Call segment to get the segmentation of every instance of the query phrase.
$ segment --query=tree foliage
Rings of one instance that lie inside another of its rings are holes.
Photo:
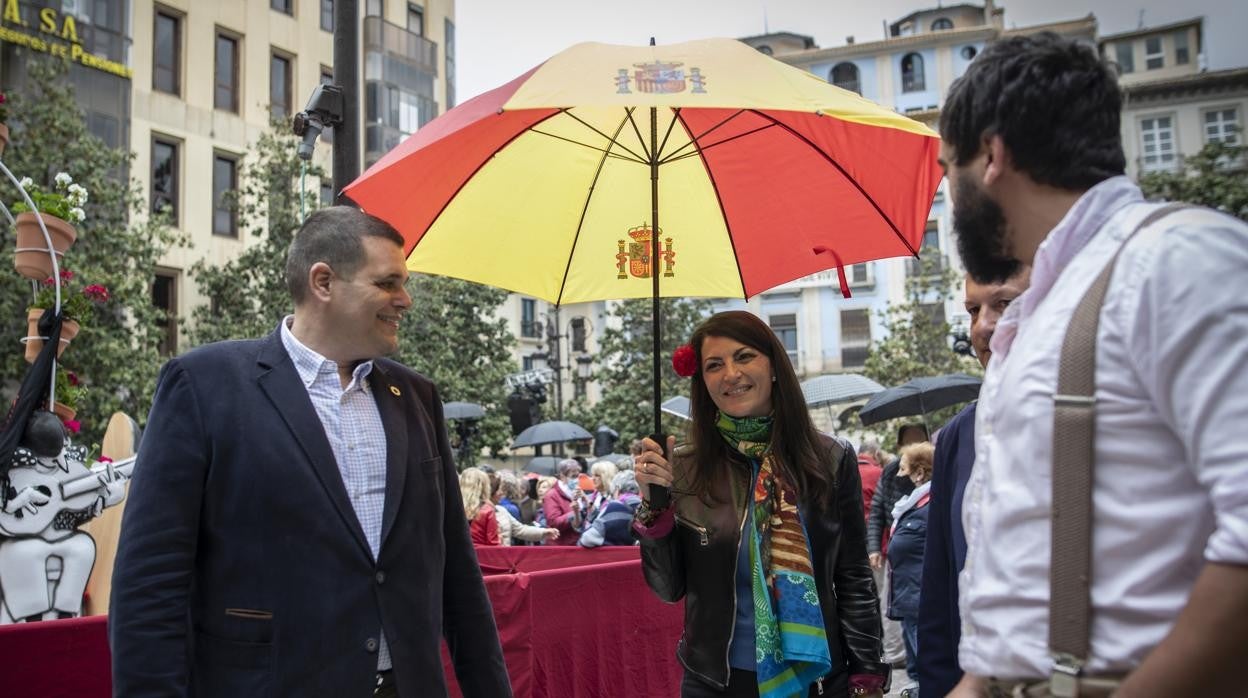
[[[601,400],[590,410],[575,401],[566,414],[589,417],[583,425],[591,429],[597,424],[604,424],[620,432],[620,451],[634,439],[650,434],[653,429],[653,327],[651,298],[620,301],[612,310],[612,321],[603,332],[599,348],[598,365],[593,376],[603,388]],[[661,393],[664,399],[689,395],[689,380],[676,375],[670,360],[675,348],[687,342],[697,324],[711,314],[711,303],[704,299],[661,299],[662,324],[660,341]],[[685,430],[685,421],[664,414],[664,432],[682,437]]]
[[[84,428],[78,442],[88,444],[100,442],[111,413],[122,410],[142,424],[147,416],[162,358],[158,353],[165,317],[152,303],[153,268],[166,250],[183,239],[159,220],[147,216],[146,198],[139,183],[125,179],[133,156],[124,150],[112,149],[87,130],[85,116],[77,104],[64,61],[29,60],[25,92],[8,92],[12,140],[4,154],[5,165],[18,177],[28,176],[47,189],[58,172],[65,172],[89,191],[85,220],[77,224],[78,238],[61,263],[86,283],[106,285],[112,299],[97,311],[62,356],[63,364],[77,374],[86,386],[77,417]],[[11,399],[15,386],[27,369],[18,340],[26,334],[25,311],[32,298],[31,283],[11,271],[0,275],[0,316],[9,320],[0,324],[0,345],[11,349],[3,355],[0,372],[6,379],[5,404]],[[21,198],[7,178],[2,185],[6,204],[10,206]],[[13,236],[7,232],[3,239],[7,259],[11,259]]]
[[[980,367],[973,359],[953,353],[949,340],[951,328],[941,312],[936,318],[933,311],[952,299],[959,279],[938,255],[921,258],[919,273],[909,275],[906,280],[904,299],[898,303],[890,303],[880,315],[887,336],[869,346],[863,374],[888,388],[916,378],[957,372],[980,373]],[[960,406],[938,410],[927,415],[881,423],[867,428],[875,432],[884,448],[891,450],[896,446],[896,427],[900,422],[925,421],[933,431],[958,412]]]
[[[1207,144],[1196,154],[1185,158],[1183,171],[1176,172],[1157,172],[1146,174],[1140,178],[1140,186],[1148,198],[1187,202],[1207,206],[1248,221],[1248,147],[1241,144],[1229,144],[1223,141],[1215,141]]]

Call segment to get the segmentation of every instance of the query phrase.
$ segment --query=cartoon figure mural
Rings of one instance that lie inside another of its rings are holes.
[[[0,479],[0,624],[74,617],[82,614],[83,593],[95,562],[96,549],[93,537],[77,528],[100,514],[104,508],[120,503],[125,496],[124,479],[133,467],[133,458],[117,463],[102,461],[89,468],[85,463],[86,447],[72,445],[59,418],[46,411],[36,411],[29,421],[21,445],[9,460],[7,472]]]

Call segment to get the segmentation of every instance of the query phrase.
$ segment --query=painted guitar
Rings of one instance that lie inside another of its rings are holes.
[[[49,498],[45,504],[28,504],[11,513],[0,510],[0,532],[13,536],[35,535],[47,528],[61,512],[83,510],[93,505],[105,485],[127,479],[133,470],[135,456],[114,462],[98,462],[89,468],[75,461],[70,461],[68,472],[54,465],[51,469],[39,465],[16,467],[8,472],[9,485],[16,494],[29,487]]]

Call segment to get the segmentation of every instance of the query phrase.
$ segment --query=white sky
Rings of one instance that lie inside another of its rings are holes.
[[[840,46],[850,34],[860,42],[884,39],[885,25],[915,11],[936,6],[937,0],[715,0],[456,0],[457,88],[459,103],[512,79],[570,45],[584,41],[643,45],[653,35],[660,44],[712,37],[740,37],[764,33],[764,13],[769,31],[786,31],[813,36],[820,47]],[[1095,13],[1101,35],[1136,29],[1142,9],[1145,26],[1159,25],[1204,15],[1204,49],[1210,70],[1248,66],[1248,8],[1239,0],[1000,0],[997,5],[1005,8],[1005,26],[1022,26],[1078,18]]]

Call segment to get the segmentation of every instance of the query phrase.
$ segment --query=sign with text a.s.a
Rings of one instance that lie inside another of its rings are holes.
[[[78,21],[72,14],[58,12],[56,9],[27,6],[24,13],[19,0],[4,0],[3,14],[0,18],[0,41],[24,47],[34,51],[70,60],[81,65],[129,79],[132,75],[132,69],[123,64],[87,51],[79,40]]]

